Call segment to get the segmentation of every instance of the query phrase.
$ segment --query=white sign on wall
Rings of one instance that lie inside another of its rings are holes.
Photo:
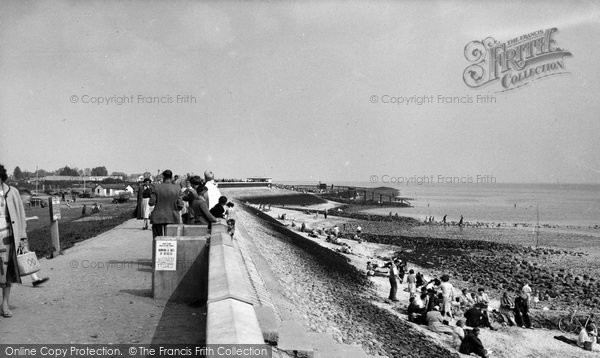
[[[156,240],[155,265],[155,271],[176,271],[177,263],[177,240]]]

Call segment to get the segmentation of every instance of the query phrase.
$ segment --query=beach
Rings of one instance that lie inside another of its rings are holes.
[[[570,232],[564,228],[557,229],[551,228],[541,231],[539,245],[535,247],[536,234],[528,227],[468,227],[460,228],[453,226],[414,224],[414,220],[390,219],[389,215],[374,215],[372,210],[385,210],[390,208],[365,207],[358,205],[353,207],[343,206],[341,214],[330,202],[308,205],[299,204],[296,197],[291,205],[264,207],[267,215],[275,219],[286,213],[286,220],[278,220],[288,230],[298,231],[303,222],[308,230],[328,228],[339,225],[342,230],[343,241],[351,246],[354,253],[345,255],[353,266],[363,272],[368,260],[381,261],[395,255],[407,260],[409,265],[431,277],[438,277],[443,273],[449,273],[456,288],[468,288],[472,291],[484,286],[496,303],[504,289],[518,289],[521,281],[528,280],[534,290],[546,292],[550,283],[555,297],[543,297],[532,311],[536,328],[532,331],[509,327],[498,332],[483,331],[482,338],[494,352],[494,356],[506,357],[521,356],[538,356],[575,357],[585,356],[583,351],[555,340],[552,336],[564,334],[556,329],[557,317],[566,313],[565,308],[578,308],[584,312],[589,312],[597,306],[598,300],[592,300],[598,287],[594,279],[600,271],[597,262],[598,236]],[[370,279],[375,283],[372,302],[403,319],[408,296],[404,292],[400,303],[395,305],[385,299],[389,285],[386,278],[374,277]],[[425,327],[414,326],[414,329],[430,336],[443,346],[448,347],[447,339],[428,331]],[[305,233],[300,233],[305,237],[333,250],[340,246],[325,242],[324,237],[311,238]],[[361,244],[351,238],[359,225],[362,229],[362,237],[368,241]],[[279,196],[283,195],[281,190],[272,189],[268,194],[261,193],[262,201],[270,195]],[[247,197],[254,193],[243,193],[242,197],[256,210],[260,207]],[[300,284],[289,278],[281,286]],[[327,220],[322,214],[326,204],[329,212]],[[386,351],[386,346],[382,345],[379,351]],[[347,340],[343,330],[341,340]],[[291,228],[292,218],[297,226]],[[285,195],[298,195],[286,191]],[[263,235],[268,234],[268,230],[263,230]]]

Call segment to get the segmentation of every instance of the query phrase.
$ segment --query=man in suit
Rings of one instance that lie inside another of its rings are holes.
[[[180,221],[180,216],[179,212],[183,207],[183,202],[181,196],[181,191],[179,186],[172,183],[172,173],[170,170],[166,170],[162,174],[163,180],[161,184],[155,186],[150,196],[149,205],[154,207],[150,217],[152,225],[153,237],[164,236],[166,227],[169,224],[178,224]]]

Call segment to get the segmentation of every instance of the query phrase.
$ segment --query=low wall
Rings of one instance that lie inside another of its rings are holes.
[[[247,287],[241,283],[247,279],[243,263],[239,259],[230,236],[227,232],[227,226],[222,224],[214,224],[211,231],[209,252],[207,316],[206,339],[206,344],[264,344],[263,335],[251,300],[252,296]]]
[[[208,276],[208,230],[207,226],[167,225],[166,236],[156,237],[153,241],[153,260],[152,293],[154,298],[176,302],[192,303],[205,301],[207,296]],[[156,250],[157,242],[171,241],[175,243],[176,249],[176,259],[175,270],[162,267],[157,267],[156,260]]]

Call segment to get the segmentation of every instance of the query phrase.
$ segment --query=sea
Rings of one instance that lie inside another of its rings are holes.
[[[433,216],[435,221],[441,221],[444,215],[447,215],[447,221],[459,221],[462,214],[465,221],[471,222],[515,224],[539,225],[582,227],[586,228],[600,226],[600,184],[503,184],[458,184],[384,185],[400,191],[400,196],[409,198],[413,207],[380,209],[395,214],[423,219]],[[327,185],[367,187],[379,187],[382,185],[365,182],[328,182]],[[287,185],[302,184],[318,184],[304,181],[302,182],[280,182]]]

